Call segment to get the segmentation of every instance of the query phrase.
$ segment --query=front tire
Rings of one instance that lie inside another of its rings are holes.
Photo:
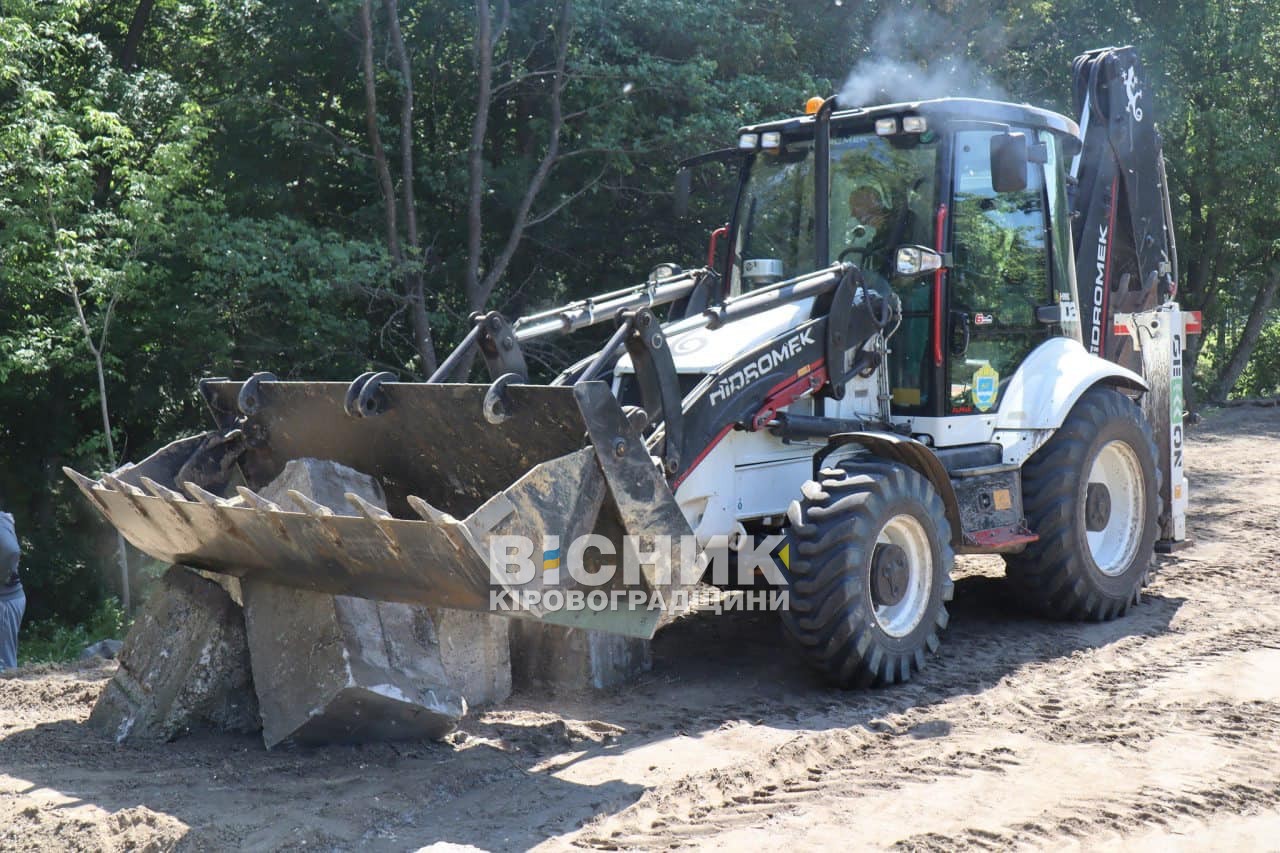
[[[805,483],[802,500],[792,503],[789,513],[793,550],[787,571],[789,606],[782,614],[783,625],[810,663],[832,683],[845,688],[902,683],[925,665],[926,655],[935,651],[949,619],[944,602],[951,600],[953,588],[950,572],[954,559],[949,526],[940,496],[925,477],[903,465],[886,461],[823,470],[820,481]]]
[[[1050,617],[1103,622],[1126,614],[1148,579],[1156,535],[1159,500],[1155,445],[1152,432],[1137,404],[1113,389],[1096,386],[1081,396],[1058,431],[1022,468],[1022,485],[1027,523],[1040,537],[1020,554],[1006,557],[1008,578],[1022,599]]]

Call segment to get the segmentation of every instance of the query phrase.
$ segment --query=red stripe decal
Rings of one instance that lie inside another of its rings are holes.
[[[933,320],[934,358],[936,366],[942,367],[943,362],[943,346],[942,342],[943,328],[942,315],[943,311],[942,294],[943,268],[939,268],[935,273],[933,291]],[[948,207],[944,204],[939,206],[936,218],[936,227],[935,248],[940,254],[943,250],[945,235],[944,228]]]
[[[698,455],[684,472],[671,483],[671,490],[674,492],[679,486],[696,468],[705,458],[733,428],[734,424],[729,424],[724,427]]]
[[[793,376],[783,380],[771,388],[765,393],[767,398],[779,392],[779,391],[797,381],[797,377]],[[804,367],[805,375],[824,366],[824,359],[819,359]]]
[[[764,428],[768,422],[774,418],[780,409],[784,408],[807,394],[817,390],[828,381],[828,373],[823,360],[820,359],[800,369],[796,375],[774,387],[767,395],[764,403],[751,419],[750,429],[757,430]]]
[[[766,394],[766,402],[760,413],[753,418],[753,424],[765,410],[769,409],[771,404],[776,404],[777,409],[794,401],[800,394],[796,394],[784,403],[776,403],[774,397],[780,397],[786,388],[804,382],[804,390],[810,389],[809,376],[815,374],[819,376],[819,387],[827,378],[824,359],[820,359],[808,365],[802,377],[793,376],[783,380],[771,388]],[[670,484],[673,493],[679,486],[734,427],[733,423],[724,427],[694,459],[686,470]]]

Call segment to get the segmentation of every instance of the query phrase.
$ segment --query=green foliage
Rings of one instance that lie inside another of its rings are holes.
[[[75,660],[87,646],[105,639],[123,639],[131,621],[113,596],[100,601],[83,622],[71,625],[59,620],[28,620],[23,624],[19,642],[19,665],[38,663],[59,663]]]
[[[1274,318],[1264,330],[1250,361],[1235,388],[1236,393],[1243,397],[1255,397],[1274,396],[1280,393],[1280,323]]]
[[[224,182],[212,176],[215,128],[184,86],[158,68],[125,75],[106,43],[84,30],[86,6],[41,3],[0,18],[0,175],[0,411],[0,505],[15,513],[24,542],[24,562],[32,619],[87,620],[109,584],[112,537],[93,516],[59,470],[64,464],[94,472],[142,455],[183,433],[205,427],[194,381],[204,374],[241,375],[262,368],[286,375],[343,375],[363,371],[382,350],[376,338],[401,335],[383,298],[388,272],[383,249],[375,242],[276,212],[264,218],[231,215],[224,202]],[[94,367],[83,328],[103,351],[118,460],[107,455]]]

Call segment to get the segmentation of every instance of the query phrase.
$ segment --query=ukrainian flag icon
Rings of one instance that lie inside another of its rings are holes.
[[[543,570],[548,571],[559,568],[560,564],[560,548],[553,549],[544,551],[543,558]]]
[[[785,570],[790,568],[790,542],[785,540],[771,555]]]

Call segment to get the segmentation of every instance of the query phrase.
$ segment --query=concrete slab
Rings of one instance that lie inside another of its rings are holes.
[[[595,631],[576,629],[511,619],[511,665],[515,686],[523,688],[576,691],[608,689],[628,683],[652,667],[650,641]]]
[[[251,679],[249,655],[241,610],[220,586],[182,566],[171,567],[136,619],[120,652],[120,666],[92,710],[88,724],[118,741],[168,741],[194,729],[248,732],[260,729],[257,703]]]
[[[481,614],[461,614],[291,589],[258,582],[241,583],[255,685],[261,706],[264,740],[269,748],[285,740],[308,743],[442,737],[454,728],[469,706],[500,701],[510,693],[510,668],[506,620]],[[304,510],[288,492],[295,491],[340,515],[356,515],[343,494],[353,492],[376,506],[385,506],[385,498],[375,479],[330,461],[292,460],[279,477],[260,494],[290,512]]]

